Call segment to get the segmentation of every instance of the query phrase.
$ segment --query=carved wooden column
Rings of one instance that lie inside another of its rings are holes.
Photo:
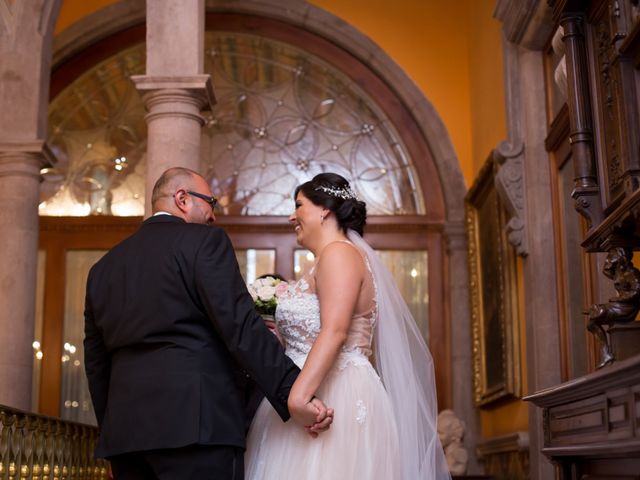
[[[31,398],[35,304],[40,168],[51,165],[53,158],[46,145],[49,75],[51,60],[52,31],[60,5],[60,0],[23,0],[16,2],[3,2],[0,14],[0,112],[0,233],[0,329],[0,403],[24,410],[31,410]],[[47,355],[47,345],[42,344],[43,353]]]
[[[200,146],[201,128],[205,121],[199,111],[211,108],[215,101],[210,76],[204,74],[204,0],[164,0],[160,2],[147,2],[147,48],[146,75],[131,77],[143,98],[147,109],[148,137],[145,214],[149,216],[151,209],[150,200],[153,186],[161,173],[169,167],[180,166],[198,171],[200,166]]]
[[[584,15],[579,13],[566,13],[561,16],[560,23],[564,31],[563,40],[566,52],[569,115],[570,119],[570,140],[574,160],[575,176],[575,188],[571,196],[575,199],[575,207],[587,220],[589,226],[600,223],[602,216],[602,211],[600,199],[600,190],[598,186],[593,137],[593,123],[591,109],[584,26]]]

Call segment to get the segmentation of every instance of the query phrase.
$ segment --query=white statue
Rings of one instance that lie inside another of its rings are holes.
[[[464,422],[458,418],[452,410],[442,410],[438,416],[438,435],[444,450],[449,469],[452,475],[463,475],[466,473],[468,461],[468,453],[462,442],[464,434],[465,426]]]

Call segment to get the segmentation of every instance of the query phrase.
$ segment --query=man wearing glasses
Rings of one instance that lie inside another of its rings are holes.
[[[254,381],[285,422],[291,414],[297,423],[311,427],[313,433],[324,432],[332,422],[332,413],[316,398],[299,411],[288,411],[287,397],[299,370],[287,356],[257,313],[240,273],[230,240],[222,229],[213,226],[216,200],[204,178],[189,169],[173,168],[164,172],[154,187],[152,195],[153,216],[146,220],[137,232],[113,248],[91,270],[88,277],[85,310],[85,363],[89,386],[100,431],[96,455],[110,460],[116,479],[242,479],[245,442],[245,399],[248,381]]]

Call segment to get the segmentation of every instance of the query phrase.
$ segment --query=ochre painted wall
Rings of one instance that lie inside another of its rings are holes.
[[[470,50],[469,58],[471,115],[471,136],[473,167],[474,174],[478,172],[491,150],[507,137],[504,89],[501,23],[492,17],[496,0],[484,0],[478,1],[472,0],[469,2],[471,18],[469,34]]]
[[[89,1],[85,0],[63,0],[62,5],[54,31],[54,35],[58,34],[75,22],[81,18],[97,11],[111,4],[117,3],[117,0],[93,0]]]

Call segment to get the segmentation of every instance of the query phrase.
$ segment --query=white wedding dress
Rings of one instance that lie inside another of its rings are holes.
[[[347,339],[334,365],[316,395],[336,411],[330,430],[313,439],[300,427],[291,421],[284,423],[265,400],[260,405],[250,429],[245,457],[245,475],[248,480],[451,480],[445,456],[437,434],[437,406],[433,360],[421,334],[392,276],[375,252],[358,233],[349,229],[348,238],[362,255],[369,272],[363,282]],[[276,314],[276,324],[285,342],[286,353],[302,368],[321,327],[320,310],[312,270],[280,297]],[[375,357],[375,370],[368,360]]]
[[[390,399],[376,371],[370,362],[374,325],[376,317],[375,285],[370,271],[361,288],[355,315],[352,319],[348,337],[334,365],[316,395],[335,411],[334,421],[329,430],[315,438],[310,437],[302,428],[291,421],[284,423],[266,400],[262,402],[252,423],[248,437],[245,459],[245,475],[248,480],[289,480],[352,479],[383,480],[401,478],[398,430]],[[301,369],[321,328],[319,304],[312,270],[280,297],[276,313],[277,328],[285,342],[287,354]]]

